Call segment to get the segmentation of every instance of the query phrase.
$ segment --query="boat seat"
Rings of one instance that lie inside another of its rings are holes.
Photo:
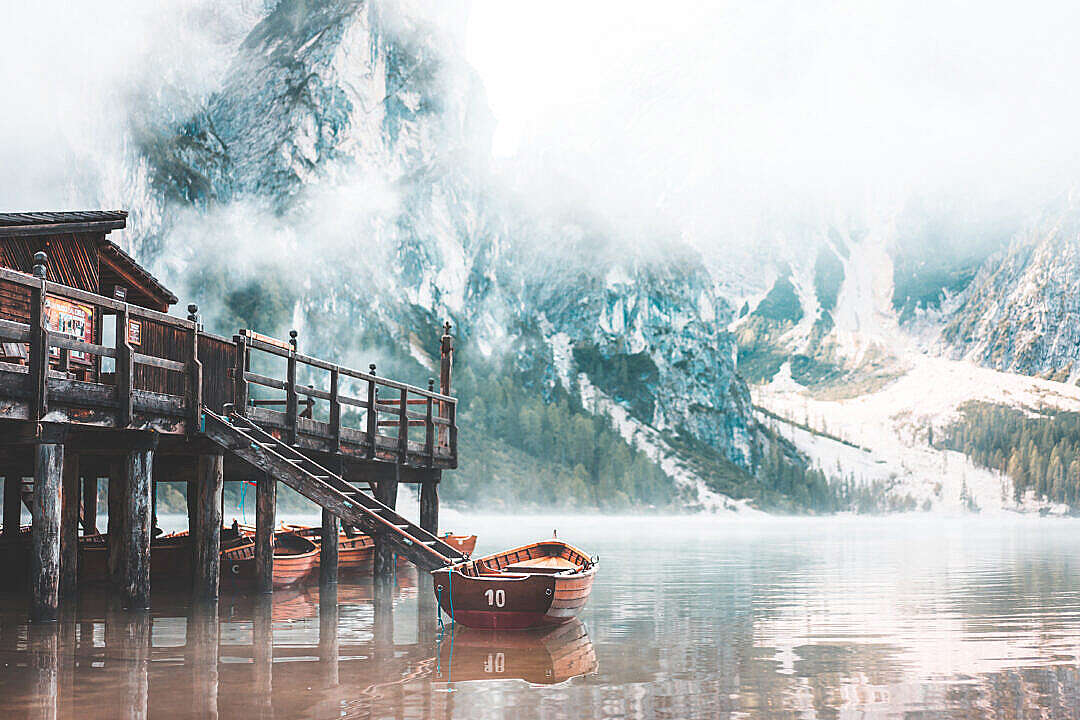
[[[556,573],[572,569],[578,569],[579,565],[561,557],[549,556],[520,561],[506,566],[503,570],[514,572],[551,573]]]

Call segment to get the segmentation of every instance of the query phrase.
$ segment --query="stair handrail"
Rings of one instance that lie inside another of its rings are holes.
[[[357,507],[363,516],[381,526],[384,531],[402,538],[423,550],[444,566],[462,560],[464,555],[434,534],[409,521],[373,496],[348,483],[340,476],[307,457],[260,427],[249,418],[235,414],[227,416],[220,416],[204,408],[204,415],[231,428],[249,442],[252,447],[273,455],[285,462],[290,462],[286,456],[268,446],[267,441],[284,448],[314,466],[334,482],[328,482],[301,466],[293,466],[309,477],[311,481],[321,483],[347,502],[348,507]],[[378,514],[377,509],[388,511],[408,526],[408,531],[397,526],[394,522]],[[376,508],[366,506],[356,498],[361,496],[375,504]],[[415,534],[414,529],[431,536],[428,541]],[[266,438],[262,440],[244,429],[238,423]],[[438,546],[445,547],[449,554],[439,551]],[[435,547],[425,543],[435,541]],[[340,488],[348,488],[347,492]]]

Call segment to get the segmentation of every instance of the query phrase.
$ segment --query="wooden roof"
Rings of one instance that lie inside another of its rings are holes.
[[[0,236],[11,236],[87,232],[108,232],[126,227],[127,212],[119,210],[113,211],[79,211],[20,213],[0,213]]]
[[[138,263],[117,244],[105,238],[99,247],[100,259],[104,262],[108,262],[121,275],[136,280],[138,284],[157,294],[166,305],[175,305],[179,299],[169,290],[153,275]]]
[[[99,235],[96,239],[102,273],[106,278],[119,280],[133,290],[142,289],[151,307],[175,305],[179,299],[145,268],[139,264],[117,244],[106,237],[109,232],[126,227],[127,212],[120,210],[104,211],[88,211],[39,212],[31,213],[0,213],[0,238],[21,236],[75,234],[90,234]]]

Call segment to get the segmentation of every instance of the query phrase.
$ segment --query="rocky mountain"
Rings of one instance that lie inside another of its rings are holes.
[[[137,239],[139,249],[202,306],[209,326],[253,326],[272,332],[298,328],[303,346],[365,365],[371,360],[420,379],[433,368],[431,346],[442,320],[451,320],[475,374],[508,375],[545,398],[568,397],[582,410],[604,418],[627,445],[663,469],[691,505],[738,510],[746,505],[729,497],[732,487],[753,486],[765,451],[774,443],[795,468],[805,463],[791,447],[760,424],[752,414],[748,385],[734,372],[735,339],[726,328],[734,313],[698,254],[676,239],[654,243],[648,251],[633,249],[602,222],[569,203],[537,208],[512,190],[487,164],[492,125],[480,84],[462,58],[464,12],[451,3],[281,0],[251,29],[217,90],[199,111],[171,131],[144,137],[139,150],[152,178],[151,204],[161,224]],[[725,482],[708,480],[717,462],[728,469]]]
[[[1073,383],[1080,375],[1080,296],[1077,289],[1080,278],[1080,216],[1069,201],[1065,207],[1049,213],[1016,236],[1008,247],[988,260],[958,298],[947,318],[942,333],[943,341],[953,355],[970,359],[988,367],[1031,375],[1038,375]]]
[[[966,366],[927,365],[927,357],[1070,380],[1076,372],[1076,310],[1071,303],[1077,239],[1071,212],[1059,210],[1036,223],[1010,212],[987,213],[941,200],[915,200],[844,214],[815,209],[816,220],[770,218],[741,252],[709,253],[709,241],[660,224],[640,229],[648,243],[599,217],[567,187],[540,194],[489,159],[493,124],[481,83],[464,58],[466,2],[280,0],[232,13],[231,27],[250,22],[245,34],[222,45],[229,58],[211,93],[134,127],[126,204],[134,212],[129,244],[187,298],[200,302],[207,325],[227,332],[244,325],[279,334],[297,328],[304,348],[423,381],[433,368],[433,342],[444,319],[453,322],[470,382],[520,388],[520,397],[485,394],[489,427],[518,426],[537,399],[601,421],[596,437],[614,437],[677,484],[684,504],[720,509],[779,508],[845,507],[839,482],[873,488],[892,507],[982,504],[1001,494],[998,479],[974,468],[955,488],[942,473],[939,452],[913,450],[930,428],[945,425],[975,388],[959,381]],[[510,466],[545,472],[545,450],[517,441],[509,429],[498,441]],[[951,383],[949,400],[924,413],[910,391],[913,381]],[[626,465],[604,439],[605,450],[587,450],[592,477]],[[580,478],[573,460],[563,457],[557,483],[573,486]],[[852,411],[855,403],[889,409],[887,415]],[[821,477],[831,478],[833,491],[821,491]]]

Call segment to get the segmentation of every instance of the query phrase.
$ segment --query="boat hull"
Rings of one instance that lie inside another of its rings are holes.
[[[575,618],[587,602],[595,575],[595,568],[566,577],[547,575],[531,575],[467,576],[456,570],[442,569],[433,572],[435,592],[440,607],[457,622],[469,627],[491,629],[522,629],[566,623]]]
[[[156,538],[151,542],[150,559],[151,584],[155,586],[173,586],[190,584],[193,574],[191,542],[185,534]],[[109,577],[108,566],[108,551],[106,537],[101,535],[80,537],[78,567],[78,574],[80,582],[94,583],[107,581]]]
[[[256,581],[255,550],[254,542],[249,538],[243,538],[237,545],[223,550],[221,561],[221,579],[224,586],[244,586],[253,585]],[[273,561],[272,585],[275,589],[293,586],[305,580],[318,565],[319,550],[309,541],[310,550],[305,552],[275,553]],[[277,537],[282,537],[280,532]]]

